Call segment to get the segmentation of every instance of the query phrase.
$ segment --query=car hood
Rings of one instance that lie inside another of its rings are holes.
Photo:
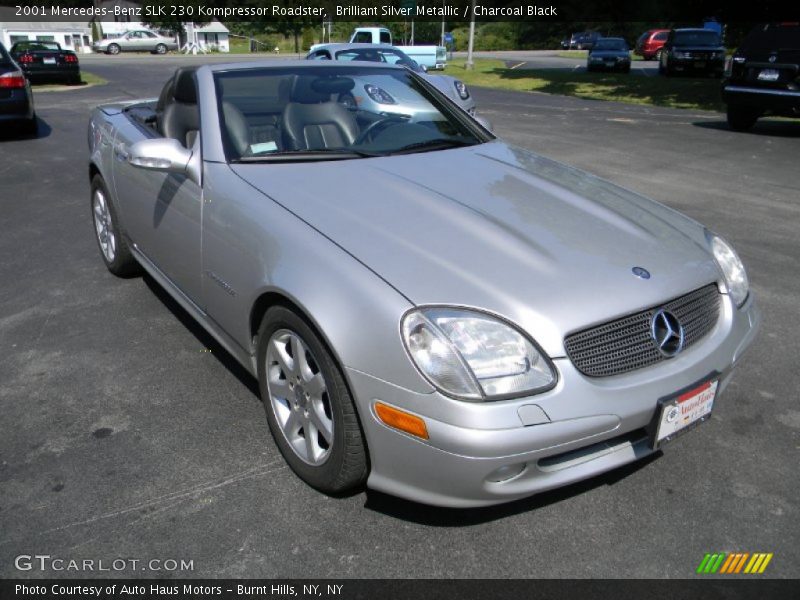
[[[667,208],[590,175],[497,141],[472,147],[399,156],[311,163],[231,165],[238,175],[350,253],[415,304],[442,304],[475,307],[503,316],[527,330],[552,357],[564,356],[563,337],[566,333],[660,303],[719,279],[719,272],[705,245],[705,232],[701,225]],[[647,269],[653,275],[647,281],[632,275],[635,265]]]

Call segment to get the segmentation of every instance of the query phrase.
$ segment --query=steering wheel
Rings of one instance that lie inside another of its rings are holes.
[[[360,133],[353,143],[353,145],[359,145],[362,143],[376,131],[385,127],[393,123],[404,122],[402,123],[408,122],[406,118],[398,116],[388,116],[370,124],[365,130]]]

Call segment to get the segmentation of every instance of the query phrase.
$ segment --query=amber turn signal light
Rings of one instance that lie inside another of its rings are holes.
[[[429,438],[426,425],[423,419],[419,417],[405,412],[398,409],[376,401],[375,406],[375,411],[380,420],[388,426],[426,440]]]

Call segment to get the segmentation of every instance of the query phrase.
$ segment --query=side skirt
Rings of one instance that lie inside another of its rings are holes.
[[[253,376],[257,377],[256,357],[251,355],[236,342],[204,311],[180,290],[136,245],[132,243],[131,250],[135,258],[150,276],[185,310],[230,354]]]

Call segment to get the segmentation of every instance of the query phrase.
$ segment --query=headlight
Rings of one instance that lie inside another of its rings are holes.
[[[718,236],[710,233],[708,235],[711,248],[714,257],[722,272],[728,292],[738,308],[743,304],[749,293],[749,281],[744,266],[742,262],[730,244]]]
[[[403,341],[415,365],[434,386],[449,395],[475,401],[489,400],[540,392],[551,388],[555,383],[556,377],[547,357],[525,335],[498,319],[480,312],[463,309],[437,307],[412,311],[405,316],[401,325]]]
[[[380,87],[371,84],[367,84],[363,87],[371,99],[377,103],[382,104],[397,104],[394,98]]]
[[[463,100],[467,100],[470,96],[469,92],[466,85],[462,82],[457,79],[454,83],[455,88],[459,96]]]

